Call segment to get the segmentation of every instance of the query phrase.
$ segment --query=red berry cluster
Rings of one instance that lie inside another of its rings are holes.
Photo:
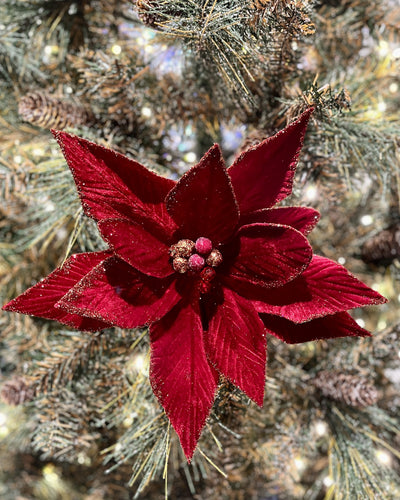
[[[172,266],[175,271],[182,274],[188,271],[197,272],[205,271],[208,267],[213,268],[219,266],[222,262],[222,256],[219,250],[213,248],[211,240],[205,237],[200,237],[194,242],[189,239],[183,239],[171,246],[169,251],[172,259]],[[212,274],[213,269],[211,269],[205,274],[211,274],[215,275],[215,270]]]

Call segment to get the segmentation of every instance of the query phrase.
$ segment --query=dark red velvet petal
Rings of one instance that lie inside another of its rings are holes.
[[[239,214],[231,183],[225,167],[219,146],[216,144],[205,154],[198,164],[191,168],[179,181],[166,198],[168,212],[180,228],[181,237],[195,239],[202,236],[210,239],[214,245],[223,241],[231,236],[238,222]]]
[[[141,225],[134,224],[125,219],[107,219],[99,222],[98,226],[103,238],[115,252],[121,258],[143,273],[152,276],[161,278],[169,276],[174,272],[170,261],[169,250],[169,246],[162,242],[144,229]]]
[[[342,266],[327,258],[314,255],[310,264],[300,276],[286,285],[270,290],[245,290],[245,296],[251,300],[257,311],[281,316],[295,323],[302,323],[309,320],[347,310],[353,308],[384,303],[386,299],[353,276]]]
[[[286,319],[264,314],[260,315],[264,324],[271,334],[290,344],[306,342],[321,339],[325,339],[352,336],[359,336],[364,337],[372,335],[368,331],[360,327],[348,313],[343,312],[321,318],[318,318],[302,324],[296,324]]]
[[[319,220],[320,216],[319,212],[310,207],[281,207],[279,208],[265,209],[245,214],[241,219],[241,224],[246,225],[256,223],[271,223],[291,226],[306,235],[313,229]]]
[[[264,394],[266,361],[266,349],[265,328],[257,313],[251,303],[231,290],[224,288],[223,293],[223,302],[217,306],[209,321],[208,331],[205,332],[206,352],[212,364],[235,385],[241,389],[260,406],[262,406]]]
[[[61,148],[74,177],[85,213],[96,220],[100,220],[112,218],[131,218],[137,222],[145,223],[155,231],[156,230],[167,239],[176,227],[167,212],[164,201],[166,195],[175,184],[172,180],[159,176],[147,169],[139,163],[109,149],[61,131],[52,131]]]
[[[309,109],[300,116],[300,118],[275,135],[265,140],[258,145],[249,148],[239,156],[228,170],[239,205],[240,212],[243,214],[272,206],[286,197],[291,193],[294,174],[299,154],[303,144],[304,137],[309,119],[313,110]]]
[[[172,278],[160,279],[149,277],[140,273],[116,256],[112,256],[94,269],[55,305],[68,312],[80,314],[107,322],[123,328],[131,328],[143,326],[159,319],[167,313],[181,298],[175,287],[175,282]]]
[[[12,311],[53,320],[84,331],[97,331],[105,328],[111,325],[96,319],[84,317],[78,314],[70,313],[54,307],[57,302],[79,281],[97,265],[110,256],[110,252],[95,252],[72,255],[62,266],[58,268],[45,278],[3,307],[4,310]]]
[[[266,287],[277,286],[288,282],[301,273],[308,265],[312,256],[312,250],[306,238],[298,231],[290,227],[271,224],[253,224],[242,227],[238,232],[238,254],[229,270],[228,280],[237,280]]]
[[[171,422],[179,437],[184,452],[188,460],[191,460],[203,427],[212,407],[218,380],[218,374],[209,364],[204,350],[202,325],[197,301],[192,304],[179,305],[160,321],[150,326],[151,353],[150,379],[153,390]]]

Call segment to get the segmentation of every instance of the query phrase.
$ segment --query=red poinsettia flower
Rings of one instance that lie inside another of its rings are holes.
[[[63,132],[54,132],[74,176],[85,213],[96,220],[102,236],[109,246],[109,251],[74,255],[60,268],[4,307],[9,310],[56,320],[77,328],[92,331],[113,325],[128,328],[150,325],[151,355],[150,378],[153,389],[178,434],[186,457],[190,460],[212,405],[220,373],[230,380],[259,405],[263,403],[266,358],[266,332],[288,342],[303,342],[320,338],[369,335],[345,311],[351,308],[385,302],[384,298],[351,275],[341,266],[326,258],[315,256],[305,236],[318,221],[318,212],[306,207],[272,207],[291,193],[295,168],[310,114],[309,110],[282,131],[240,155],[227,170],[217,144],[177,182],[158,176],[138,163],[110,150]]]

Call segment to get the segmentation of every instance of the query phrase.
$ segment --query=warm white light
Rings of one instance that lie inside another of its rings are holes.
[[[299,472],[303,472],[305,470],[306,466],[306,462],[303,458],[299,457],[298,457],[294,459],[294,463],[296,468]]]
[[[358,318],[357,320],[356,318],[356,323],[362,328],[366,327],[365,326],[365,322],[362,318]]]
[[[7,417],[6,414],[2,413],[0,413],[0,427],[4,425],[5,425],[6,421],[7,421]]]
[[[387,41],[383,40],[379,41],[378,50],[379,55],[383,57],[387,55],[389,52],[389,45]]]
[[[189,152],[185,154],[184,159],[186,162],[190,163],[194,163],[196,160],[196,154],[193,152]]]
[[[323,482],[324,486],[328,488],[334,484],[334,481],[332,477],[330,476],[326,476],[323,480]]]
[[[339,257],[338,259],[338,263],[342,265],[344,265],[346,262],[346,258],[344,257]]]
[[[78,455],[77,459],[78,463],[82,465],[87,465],[88,467],[91,463],[91,459],[85,453],[81,452]]]
[[[372,216],[368,214],[369,215],[363,215],[360,219],[360,223],[365,226],[367,226],[371,225],[374,221],[373,217]]]
[[[382,319],[381,318],[378,322],[377,327],[378,330],[382,330],[386,328],[387,327],[387,323],[386,320]]]
[[[316,186],[314,185],[309,185],[305,190],[304,198],[309,201],[315,201],[318,197],[318,191]]]
[[[41,148],[35,148],[34,150],[33,148],[32,154],[35,156],[39,157],[44,155],[44,150]]]
[[[43,467],[42,471],[45,481],[54,487],[56,487],[60,480],[59,476],[56,471],[55,467],[51,464],[48,464]]]
[[[391,466],[392,459],[391,455],[385,450],[377,450],[375,454],[377,459],[381,464],[389,466],[390,464]]]
[[[45,54],[48,55],[48,56],[57,54],[59,50],[59,47],[56,45],[46,45],[44,49]]]
[[[15,155],[14,158],[14,162],[17,164],[21,164],[23,159],[22,160],[22,156],[18,155]]]
[[[396,59],[400,58],[400,47],[398,47],[394,49],[393,52],[393,57]]]
[[[129,428],[133,424],[133,420],[132,416],[128,416],[130,417],[126,417],[123,421],[123,425],[125,428]]]
[[[318,421],[315,425],[315,432],[318,436],[322,436],[326,434],[328,429],[328,427],[326,423],[322,421]]]
[[[152,110],[148,107],[143,107],[141,111],[142,116],[148,118],[152,116]]]
[[[44,206],[46,212],[51,212],[55,210],[55,204],[51,201],[47,201]]]
[[[116,44],[111,47],[111,51],[114,55],[118,55],[121,54],[122,50],[121,46],[117,44]]]
[[[140,372],[144,370],[145,366],[145,357],[142,355],[138,354],[133,360],[132,365],[135,371]]]
[[[398,91],[399,87],[397,83],[393,82],[394,83],[391,83],[389,87],[389,91],[394,94],[395,93]]]
[[[387,106],[385,102],[384,101],[380,101],[378,104],[378,110],[381,112],[385,112],[387,108]]]

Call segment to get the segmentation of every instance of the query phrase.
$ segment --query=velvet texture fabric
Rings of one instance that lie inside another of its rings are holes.
[[[96,221],[102,236],[109,246],[107,251],[74,255],[50,275],[5,306],[6,310],[52,319],[81,330],[94,331],[114,325],[126,328],[149,326],[151,346],[150,380],[154,392],[176,431],[189,462],[213,403],[220,373],[237,386],[259,405],[263,404],[266,360],[266,333],[271,334],[289,343],[304,342],[320,338],[370,335],[358,325],[346,311],[351,308],[385,302],[384,298],[351,275],[340,265],[326,258],[314,255],[306,237],[318,221],[319,215],[314,209],[305,207],[273,207],[291,193],[295,169],[312,109],[282,131],[243,152],[227,170],[219,146],[215,145],[177,182],[158,176],[140,164],[115,152],[64,132],[54,132],[72,172],[85,213]]]

